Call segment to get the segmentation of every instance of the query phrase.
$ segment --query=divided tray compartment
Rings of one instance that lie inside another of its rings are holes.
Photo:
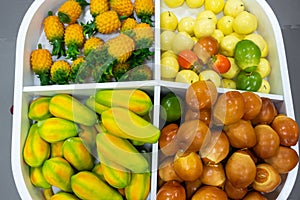
[[[14,111],[12,129],[12,136],[11,157],[12,171],[17,189],[22,199],[43,199],[42,192],[31,184],[29,177],[29,169],[23,160],[22,153],[26,137],[31,123],[27,116],[29,103],[35,98],[39,96],[50,96],[57,93],[68,93],[81,98],[85,98],[92,94],[97,90],[112,88],[120,89],[124,88],[140,88],[149,92],[153,99],[153,109],[151,113],[152,123],[156,126],[161,128],[164,124],[160,119],[160,99],[169,90],[173,91],[183,97],[189,84],[179,83],[161,80],[160,75],[160,35],[159,24],[160,12],[166,9],[162,0],[155,0],[155,40],[154,49],[155,55],[152,61],[153,80],[148,81],[126,82],[92,83],[61,85],[40,86],[38,80],[30,68],[30,54],[32,50],[36,49],[38,42],[43,41],[43,34],[42,21],[46,17],[49,10],[55,11],[64,0],[51,1],[45,0],[35,0],[29,8],[24,17],[19,30],[16,46],[15,75],[14,98]],[[262,97],[266,97],[272,99],[280,113],[284,113],[291,118],[295,118],[286,57],[284,45],[280,27],[276,17],[267,2],[263,0],[243,0],[245,4],[246,9],[258,17],[258,32],[264,36],[269,45],[269,53],[268,58],[272,67],[272,71],[268,79],[271,85],[271,93],[267,94],[257,93]],[[282,176],[282,183],[279,188],[270,194],[270,199],[287,199],[295,183],[298,170],[298,164],[293,170],[286,175]],[[148,199],[155,199],[157,191],[158,161],[159,148],[157,142],[151,146],[152,151],[151,166],[151,189]],[[218,88],[219,94],[231,91],[228,89]],[[298,144],[292,147],[299,155]],[[88,15],[86,19],[90,19]]]

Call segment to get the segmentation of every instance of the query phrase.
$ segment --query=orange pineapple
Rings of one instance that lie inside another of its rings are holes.
[[[134,8],[133,6],[133,2],[132,4],[131,0],[110,0],[110,5],[111,9],[117,12],[119,16],[124,17],[128,17],[132,15],[133,13]]]
[[[151,28],[149,24],[145,23],[139,23],[141,24],[137,24],[137,25],[134,29],[134,38],[136,45],[137,48],[149,48],[152,46],[154,39],[154,32],[152,28]]]
[[[84,57],[81,56],[79,57],[72,62],[71,67],[70,75],[70,79],[72,82],[76,82],[80,81],[78,79],[78,73],[80,73],[80,69],[82,65],[85,61]]]
[[[79,49],[83,46],[84,42],[84,40],[83,29],[81,25],[77,24],[71,24],[66,27],[65,32],[64,38],[65,44],[67,47],[67,51],[66,51],[68,60],[70,57],[72,60],[76,59],[77,55],[81,54],[80,53]]]
[[[118,15],[116,11],[111,10],[100,14],[95,17],[95,25],[99,33],[105,34],[109,34],[114,32],[118,30],[121,26],[121,22]]]
[[[30,62],[31,68],[35,74],[39,77],[41,84],[41,85],[45,85],[49,84],[50,81],[49,76],[50,70],[52,63],[52,57],[50,52],[46,49],[42,49],[42,45],[40,43],[38,46],[38,49],[32,51],[30,57]]]
[[[65,55],[64,42],[64,26],[60,21],[58,17],[54,15],[53,14],[50,10],[48,13],[48,15],[44,20],[43,24],[44,26],[44,30],[46,37],[49,41],[53,47],[52,50],[52,55],[57,56],[58,58]]]
[[[100,38],[96,37],[92,37],[88,39],[87,39],[84,44],[83,51],[85,56],[87,56],[90,52],[91,51],[94,49],[101,47],[104,43],[104,41]]]
[[[71,0],[66,0],[58,9],[58,16],[61,22],[67,24],[72,24],[76,22],[80,16],[82,12],[83,7],[89,4],[84,0],[77,0],[79,1]]]
[[[90,12],[93,17],[95,17],[100,14],[109,10],[109,4],[108,0],[90,0]]]
[[[141,21],[149,24],[153,27],[151,17],[153,16],[154,12],[154,1],[152,0],[135,0],[134,4],[134,8],[137,16],[141,19]]]
[[[67,84],[69,80],[70,72],[71,68],[69,63],[64,60],[58,60],[54,62],[53,63],[50,70],[50,77],[52,82],[58,84]]]
[[[127,59],[131,56],[135,46],[133,39],[126,35],[121,33],[121,34],[107,41],[104,46],[107,47],[108,54],[112,57],[116,59],[119,63],[123,63],[127,61]]]

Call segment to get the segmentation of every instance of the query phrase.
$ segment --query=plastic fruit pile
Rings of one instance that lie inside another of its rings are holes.
[[[257,31],[258,23],[259,19],[245,8],[243,0],[214,0],[196,1],[192,0],[186,1],[174,1],[164,0],[162,11],[160,16],[161,38],[161,77],[163,80],[187,83],[192,83],[201,80],[211,80],[218,87],[265,93],[270,93],[271,87],[268,78],[271,72],[271,66],[268,58],[269,46],[264,36]]]
[[[162,200],[167,198],[192,199],[264,199],[270,193],[277,189],[284,180],[281,175],[285,175],[295,168],[299,159],[297,152],[292,148],[298,143],[299,131],[298,124],[291,118],[278,112],[276,105],[271,99],[259,96],[252,92],[229,91],[218,95],[215,85],[210,81],[198,81],[191,84],[183,96],[173,94],[180,101],[181,108],[176,111],[182,112],[181,119],[170,120],[163,126],[159,140],[160,153],[159,158],[157,199]],[[170,98],[169,94],[164,97]]]

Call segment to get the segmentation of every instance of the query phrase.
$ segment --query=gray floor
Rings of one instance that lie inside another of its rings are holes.
[[[0,111],[1,115],[0,122],[1,131],[0,142],[0,195],[1,193],[0,199],[11,200],[15,200],[20,199],[13,180],[11,169],[10,157],[11,147],[11,131],[12,117],[9,111],[9,107],[12,105],[13,99],[14,72],[15,50],[15,46],[18,28],[26,11],[32,2],[32,0],[9,0],[2,4],[0,8],[0,25],[1,29],[0,34],[0,61],[1,65],[0,72],[0,90],[2,95],[0,97]],[[299,50],[300,42],[299,38],[300,32],[300,14],[299,9],[300,5],[300,1],[296,0],[267,0],[277,16],[282,29],[285,45],[289,69],[290,78],[296,118],[300,123],[300,105],[297,104],[300,102],[300,91],[297,85],[300,84],[300,57]],[[300,199],[300,179],[298,175],[296,184],[289,198],[291,200],[296,200]]]

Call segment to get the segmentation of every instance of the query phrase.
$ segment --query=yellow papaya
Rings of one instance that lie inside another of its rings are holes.
[[[118,164],[136,173],[141,173],[147,171],[148,171],[149,165],[148,161],[145,158],[128,140],[121,138],[115,136],[107,133],[102,132],[104,133],[98,133],[96,138],[97,152],[99,158],[102,163],[108,163],[113,162]]]
[[[86,101],[85,104],[91,109],[97,113],[101,115],[101,113],[109,108],[110,107],[101,104],[95,101],[95,97],[94,96],[90,96]]]
[[[90,152],[95,148],[95,142],[97,131],[95,127],[96,126],[91,126],[79,125],[80,130],[79,134],[78,134],[82,141],[84,145],[88,148]]]
[[[52,116],[52,115],[49,110],[49,104],[51,97],[39,97],[35,99],[34,99],[30,104],[28,112],[28,118],[32,120],[38,121],[46,119]]]
[[[104,176],[101,163],[100,162],[95,164],[93,170],[92,168],[92,172],[98,176],[102,181],[106,181],[104,177]]]
[[[150,172],[147,172],[143,173],[132,173],[131,181],[129,185],[125,187],[125,196],[127,200],[146,200],[149,194],[151,185],[151,179]]]
[[[46,200],[50,200],[51,198],[54,194],[52,187],[48,188],[47,188],[43,190],[43,195],[45,199]]]
[[[126,108],[137,114],[142,116],[148,113],[152,107],[153,106],[152,101],[149,95],[145,92],[141,90],[137,89],[124,89],[116,90],[112,89],[109,89],[105,90],[100,90],[96,92],[95,97],[96,102],[105,106],[112,107],[121,107]]]
[[[112,162],[108,162],[110,163],[101,163],[103,174],[105,179],[108,184],[115,188],[123,188],[127,186],[130,182],[131,178],[131,174],[129,170],[124,167]]]
[[[71,176],[75,174],[74,170],[70,164],[64,158],[60,157],[53,157],[55,158],[50,158],[44,162],[44,163],[42,167],[42,172],[47,182],[53,186],[54,186],[64,191],[68,192],[72,192],[71,185]]]
[[[38,167],[30,167],[29,174],[31,183],[35,186],[37,187],[46,189],[51,187],[51,186],[46,180],[42,172],[42,167],[40,166]]]
[[[36,167],[41,166],[46,159],[50,156],[50,144],[48,143],[40,137],[37,124],[35,122],[29,129],[29,131],[26,139],[25,142],[23,150],[23,156],[24,160],[28,165],[32,167]]]
[[[54,117],[41,121],[38,122],[38,131],[40,136],[46,141],[50,143],[53,143],[61,141],[66,139],[70,137],[77,136],[79,131],[78,125],[75,123],[71,121],[65,119]]]
[[[93,157],[83,143],[80,137],[72,137],[65,140],[62,148],[63,152],[63,156],[73,167],[79,171],[86,170],[90,170],[93,168],[94,164],[94,159]]]
[[[79,198],[74,195],[70,193],[64,192],[59,192],[55,194],[51,197],[51,199],[49,200],[79,200]]]
[[[144,119],[130,110],[119,107],[113,107],[108,110],[104,111],[101,116],[102,121],[103,125],[107,130],[108,132],[120,137],[146,143],[156,143],[160,136],[160,130],[149,122]]]
[[[107,200],[121,200],[123,199],[121,195],[117,191],[107,184],[98,178],[98,176],[93,173],[89,171],[81,171],[71,177],[71,186],[73,191],[79,198],[84,199],[94,200],[98,199]]]
[[[50,112],[53,116],[69,120],[81,124],[88,126],[92,126],[93,125],[97,122],[98,118],[97,114],[92,110],[82,103],[77,99],[70,95],[66,94],[56,94],[51,98],[49,106],[49,110]]]
[[[60,141],[58,142],[52,143],[50,144],[51,150],[51,157],[62,157],[63,155],[62,148],[64,141]]]

